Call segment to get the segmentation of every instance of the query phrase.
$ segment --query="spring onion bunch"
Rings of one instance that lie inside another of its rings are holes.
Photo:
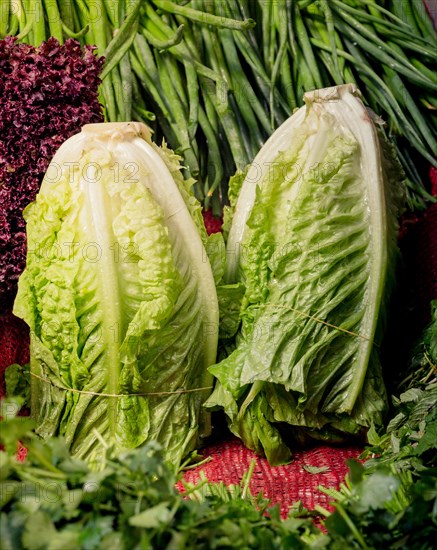
[[[301,105],[304,92],[345,83],[356,83],[363,92],[365,102],[387,121],[387,132],[394,143],[408,177],[407,183],[410,208],[423,207],[430,198],[417,165],[436,165],[437,119],[435,93],[437,89],[437,34],[421,0],[189,0],[98,0],[88,3],[83,0],[9,0],[2,9],[0,35],[12,34],[35,46],[52,35],[61,41],[73,36],[83,43],[96,44],[98,53],[107,57],[100,93],[107,121],[140,120],[153,127],[158,138],[164,137],[171,147],[184,156],[188,176],[197,178],[195,192],[205,205],[219,211],[226,195],[229,176],[249,163],[272,132]]]

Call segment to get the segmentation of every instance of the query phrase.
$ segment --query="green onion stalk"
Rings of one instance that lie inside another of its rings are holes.
[[[195,193],[205,206],[219,215],[227,198],[227,182],[236,170],[244,170],[273,131],[302,104],[303,93],[315,89],[350,82],[358,84],[366,104],[386,121],[386,132],[397,151],[407,176],[406,189],[410,210],[423,208],[432,201],[422,166],[437,166],[437,33],[421,0],[192,0],[96,0],[91,3],[81,0],[10,0],[3,3],[0,25],[0,36],[15,35],[21,41],[37,46],[52,35],[62,43],[68,38],[75,38],[82,44],[93,44],[106,59],[101,77],[100,98],[107,121],[141,120],[152,128],[158,141],[163,139],[184,159],[186,178],[195,178]]]

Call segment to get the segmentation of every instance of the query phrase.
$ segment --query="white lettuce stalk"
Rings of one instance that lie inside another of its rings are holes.
[[[241,187],[228,237],[226,282],[245,284],[245,294],[240,315],[241,323],[235,351],[210,370],[219,381],[207,406],[225,408],[231,429],[251,448],[266,455],[272,463],[284,462],[291,457],[287,442],[309,436],[331,440],[338,438],[343,432],[359,433],[381,420],[385,405],[385,392],[378,355],[379,328],[386,301],[396,245],[397,210],[402,176],[399,166],[381,136],[381,122],[366,109],[355,86],[347,85],[306,93],[303,106],[271,136],[254,160]]]
[[[218,309],[214,278],[204,247],[206,236],[201,223],[200,208],[183,181],[177,155],[152,143],[148,127],[138,123],[89,124],[62,145],[53,159],[35,202],[26,209],[28,252],[26,269],[21,277],[14,312],[29,324],[31,332],[32,414],[36,420],[37,432],[45,438],[55,433],[65,436],[75,455],[98,463],[107,446],[118,450],[135,447],[150,439],[158,440],[164,447],[166,458],[176,464],[189,452],[197,447],[210,430],[209,414],[201,406],[210,392],[211,378],[206,368],[215,361],[218,329]]]

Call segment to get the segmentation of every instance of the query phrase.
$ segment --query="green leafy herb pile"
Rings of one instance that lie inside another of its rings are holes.
[[[344,548],[383,548],[424,549],[433,548],[431,543],[437,532],[437,383],[428,386],[426,390],[412,390],[402,395],[397,403],[401,411],[391,422],[386,433],[380,439],[374,434],[374,445],[366,450],[364,457],[377,452],[377,457],[369,460],[362,466],[357,463],[350,463],[349,481],[338,491],[325,491],[336,499],[336,511],[326,519],[325,523],[329,533],[344,541]]]
[[[437,371],[437,312],[434,304],[432,322],[424,332],[411,364],[422,376],[397,398],[393,398],[395,412],[383,435],[378,435],[373,429],[369,434],[370,445],[361,457],[367,459],[363,466],[357,463],[350,464],[349,481],[338,491],[326,490],[335,500],[336,511],[326,519],[326,526],[330,535],[334,533],[344,541],[344,548],[427,549],[433,548],[432,541],[437,534]],[[426,368],[417,366],[420,353],[426,361]]]
[[[320,532],[309,519],[298,518],[302,510],[295,510],[285,522],[280,519],[279,507],[269,508],[270,502],[260,497],[254,499],[248,490],[248,478],[242,487],[234,486],[229,488],[204,481],[201,487],[187,487],[186,497],[192,495],[191,499],[185,498],[175,489],[176,475],[163,460],[159,445],[153,442],[113,459],[109,448],[104,469],[95,473],[82,461],[71,457],[62,439],[54,437],[45,442],[38,440],[29,430],[31,421],[27,418],[13,416],[19,407],[17,401],[5,400],[2,404],[3,423],[1,433],[1,441],[9,452],[15,451],[17,436],[24,440],[29,450],[25,462],[21,463],[5,452],[0,452],[1,473],[0,484],[1,526],[2,550],[115,549],[197,549],[224,548],[256,549],[311,548],[312,543],[320,538]]]
[[[86,463],[71,457],[62,439],[55,437],[43,442],[36,438],[31,431],[32,421],[26,417],[15,416],[22,400],[11,399],[2,401],[3,421],[0,440],[9,454],[0,451],[1,475],[0,479],[1,537],[3,550],[37,549],[172,549],[246,548],[261,549],[394,549],[429,550],[437,530],[437,385],[434,381],[424,389],[410,390],[395,400],[399,411],[383,436],[372,433],[372,444],[362,458],[372,457],[363,465],[351,461],[349,477],[339,490],[319,488],[334,498],[335,511],[331,514],[319,507],[315,510],[326,517],[324,533],[314,526],[310,513],[297,503],[284,521],[280,518],[279,509],[261,496],[254,497],[249,490],[250,470],[239,486],[224,487],[223,483],[210,483],[202,476],[198,485],[185,484],[185,496],[176,491],[177,474],[163,462],[159,445],[155,441],[112,459],[109,448],[103,471],[93,472]],[[18,438],[24,441],[29,451],[24,463],[19,463],[13,455]]]
[[[431,300],[431,322],[424,331],[422,336],[414,347],[410,364],[406,371],[401,373],[400,379],[398,385],[400,391],[404,392],[410,388],[416,388],[423,389],[427,387],[427,384],[435,378],[437,374],[437,300]]]

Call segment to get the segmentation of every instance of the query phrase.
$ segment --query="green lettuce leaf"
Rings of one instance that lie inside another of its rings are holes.
[[[239,170],[230,178],[228,185],[228,200],[229,204],[225,205],[223,209],[223,225],[222,229],[225,240],[227,240],[234,216],[235,212],[235,208],[242,185],[247,175],[248,167],[245,171]]]
[[[302,439],[302,427],[310,437],[336,441],[345,433],[359,434],[373,424],[380,425],[386,406],[386,398],[378,352],[381,320],[396,247],[394,238],[401,195],[394,202],[392,186],[399,186],[402,175],[394,160],[380,144],[377,123],[367,112],[353,88],[347,86],[306,94],[307,104],[277,130],[257,156],[241,189],[227,243],[227,281],[245,285],[235,351],[209,370],[219,382],[206,405],[211,408],[223,407],[227,414],[231,430],[251,448],[266,455],[270,462],[279,463],[290,459],[289,442]],[[384,162],[390,166],[391,172],[383,170]]]
[[[145,126],[135,123],[86,125],[82,132],[66,142],[54,158],[35,202],[26,209],[28,252],[26,269],[21,277],[14,312],[29,324],[31,331],[32,414],[36,421],[38,433],[44,437],[58,434],[65,437],[74,455],[98,463],[109,445],[121,450],[138,446],[150,439],[159,440],[166,452],[166,458],[176,464],[210,432],[209,415],[202,406],[211,389],[211,377],[206,368],[215,361],[218,330],[218,306],[213,275],[195,218],[197,210],[187,187],[181,195],[176,159],[168,150],[153,146]]]

